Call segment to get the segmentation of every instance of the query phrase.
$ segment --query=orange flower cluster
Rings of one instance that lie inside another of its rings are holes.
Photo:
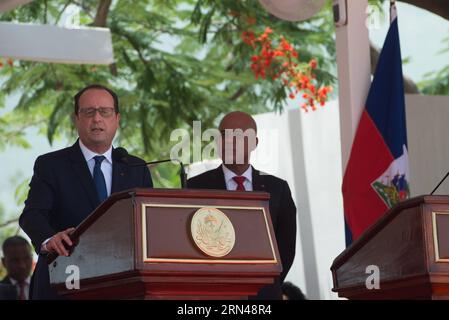
[[[262,35],[256,37],[253,31],[244,31],[241,39],[258,53],[251,57],[251,68],[257,80],[259,78],[265,79],[270,78],[274,81],[280,81],[290,92],[289,97],[294,100],[301,91],[302,97],[306,102],[301,105],[302,110],[308,112],[310,108],[314,112],[317,108],[317,104],[324,106],[329,94],[332,90],[331,86],[316,87],[316,77],[313,72],[318,66],[317,59],[312,59],[307,65],[299,63],[299,57],[297,52],[294,48],[285,38],[281,36],[277,46],[273,44],[271,37],[273,30],[267,27]]]
[[[7,64],[11,67],[13,67],[13,60],[10,58],[7,59]],[[4,65],[3,61],[0,59],[0,67],[1,69]]]

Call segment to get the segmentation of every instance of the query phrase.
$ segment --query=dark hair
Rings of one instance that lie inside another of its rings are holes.
[[[31,247],[28,241],[24,238],[20,236],[13,236],[8,238],[3,242],[2,248],[3,254],[5,254],[5,250],[10,247],[15,246],[23,245]]]
[[[87,91],[91,89],[98,89],[107,91],[112,97],[114,102],[114,108],[116,113],[119,113],[119,106],[118,97],[116,93],[110,89],[105,86],[98,84],[92,84],[85,87],[79,91],[78,92],[74,97],[75,114],[78,115],[79,107],[79,100],[82,94]]]
[[[289,282],[284,282],[282,285],[282,293],[287,296],[289,300],[306,300],[306,298],[299,287],[295,286],[293,283]]]

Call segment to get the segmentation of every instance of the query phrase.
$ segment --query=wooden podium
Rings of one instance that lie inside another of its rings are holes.
[[[449,196],[421,196],[402,202],[390,210],[377,222],[371,227],[356,241],[335,259],[331,268],[334,284],[333,291],[338,292],[339,296],[351,299],[449,299]],[[368,278],[372,273],[367,266],[377,266],[379,271],[379,289],[368,289],[365,281],[372,282]]]
[[[60,294],[70,299],[243,299],[256,294],[264,286],[273,282],[282,269],[269,211],[269,194],[264,192],[243,192],[231,191],[178,189],[134,189],[113,194],[79,225],[72,237],[80,241],[69,257],[59,257],[49,261],[50,281]],[[65,282],[75,269],[79,271],[80,289],[68,289]],[[216,252],[225,250],[224,255]]]

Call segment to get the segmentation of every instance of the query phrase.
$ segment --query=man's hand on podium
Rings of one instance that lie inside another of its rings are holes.
[[[69,256],[69,250],[71,250],[66,248],[75,246],[72,240],[71,240],[69,235],[74,232],[75,228],[69,228],[65,230],[57,233],[47,241],[42,244],[42,249],[50,253],[56,253],[61,256]]]

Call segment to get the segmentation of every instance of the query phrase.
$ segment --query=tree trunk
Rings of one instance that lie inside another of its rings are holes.
[[[447,0],[401,0],[401,2],[410,4],[415,6],[429,11],[437,15],[438,15],[447,20],[449,20],[449,4]]]
[[[93,24],[93,26],[100,27],[106,27],[107,23],[107,19],[110,7],[112,0],[101,0],[97,9],[97,11]],[[117,76],[118,75],[116,63],[115,62],[109,65],[109,67],[110,71],[113,76]]]
[[[97,27],[106,27],[107,18],[112,0],[101,0],[99,4],[93,25]]]

